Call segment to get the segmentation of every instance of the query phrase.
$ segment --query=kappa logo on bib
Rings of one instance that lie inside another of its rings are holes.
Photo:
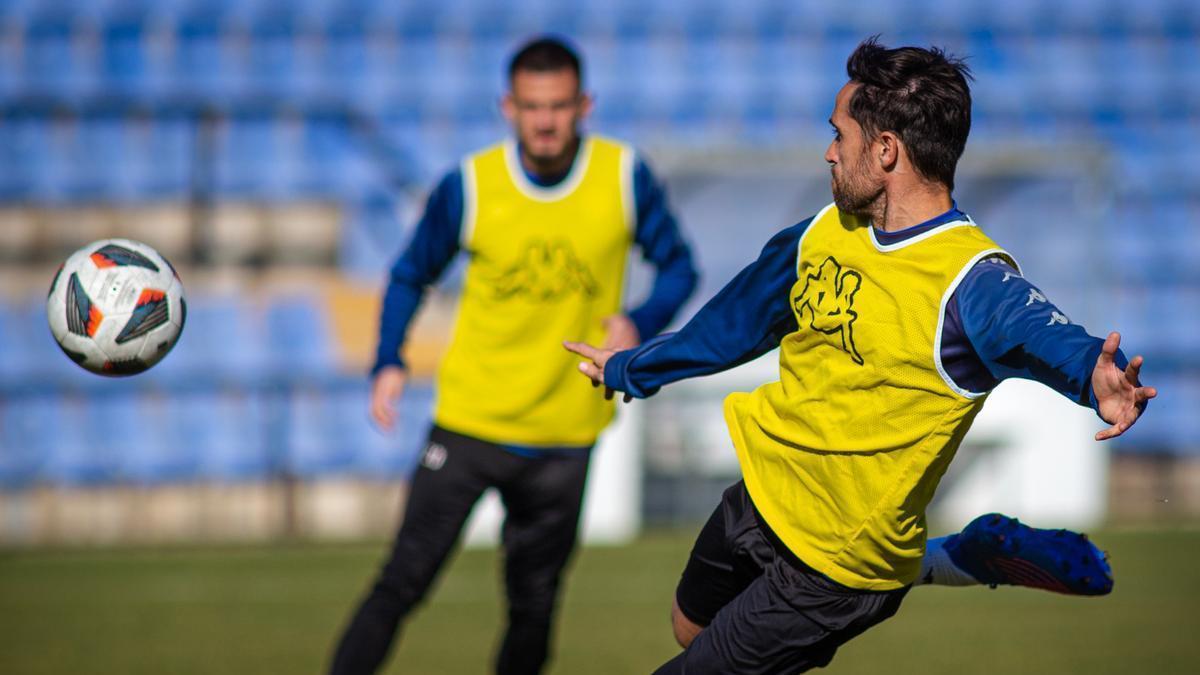
[[[831,255],[821,263],[815,274],[808,274],[803,291],[793,299],[795,311],[801,320],[801,328],[805,327],[803,321],[807,315],[809,327],[828,335],[840,337],[841,349],[847,353],[857,365],[863,365],[864,360],[857,350],[854,340],[853,325],[859,314],[853,310],[854,298],[862,283],[862,275],[852,270],[845,270]]]
[[[595,278],[585,263],[577,255],[567,240],[548,241],[534,238],[526,243],[517,260],[494,282],[497,299],[504,300],[518,296],[541,302],[554,301],[576,293],[588,299],[596,296],[599,291]]]

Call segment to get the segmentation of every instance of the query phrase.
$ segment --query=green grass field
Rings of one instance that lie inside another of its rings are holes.
[[[377,544],[198,549],[22,552],[0,553],[0,673],[11,675],[104,673],[137,674],[319,673],[338,630],[365,586],[384,548]],[[957,675],[1004,673],[1088,674],[1200,674],[1200,570],[1200,531],[1111,532],[1096,538],[1111,551],[1117,575],[1116,592],[1103,599],[1068,598],[1024,589],[915,589],[896,617],[846,645],[825,672],[836,674]],[[667,619],[671,591],[691,543],[691,534],[650,534],[631,547],[583,549],[570,577],[552,673],[563,675],[646,673],[675,653]],[[483,673],[496,640],[500,614],[497,556],[485,550],[461,553],[436,590],[430,603],[411,620],[388,673]]]

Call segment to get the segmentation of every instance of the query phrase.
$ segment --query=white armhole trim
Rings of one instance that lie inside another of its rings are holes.
[[[460,248],[468,250],[473,236],[476,224],[478,211],[478,191],[475,168],[474,155],[464,159],[461,168],[463,195],[463,209],[462,220],[460,224]]]
[[[835,203],[830,203],[821,209],[810,221],[808,225],[798,241],[797,248],[797,252],[795,268],[797,277],[799,280],[801,258],[802,256],[802,247],[804,240],[813,229],[813,226],[831,209],[835,207]]]
[[[945,291],[941,300],[934,339],[933,358],[937,371],[949,389],[959,395],[971,400],[978,399],[989,392],[975,392],[964,389],[958,386],[949,375],[945,369],[941,357],[942,337],[947,306],[950,298],[970,270],[983,259],[995,256],[1000,257],[1013,264],[1021,272],[1014,258],[1005,250],[998,248],[989,248],[975,255],[965,264]]]
[[[631,241],[635,239],[638,223],[638,218],[635,188],[634,173],[637,159],[635,151],[629,147],[622,144],[619,159],[619,175],[622,206],[625,216],[626,223]]]

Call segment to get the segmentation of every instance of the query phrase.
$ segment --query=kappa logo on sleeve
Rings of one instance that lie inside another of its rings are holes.
[[[857,365],[863,365],[864,361],[854,342],[853,325],[858,315],[853,309],[854,297],[862,283],[862,275],[852,270],[844,270],[834,257],[829,256],[821,264],[814,274],[808,274],[803,291],[793,299],[794,307],[802,322],[807,315],[809,327],[828,335],[840,335],[841,349],[847,353]]]

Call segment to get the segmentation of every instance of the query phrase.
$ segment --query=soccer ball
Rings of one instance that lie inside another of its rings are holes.
[[[163,358],[178,340],[186,318],[186,307],[182,283],[171,264],[149,245],[127,239],[107,239],[88,244],[71,255],[55,274],[47,301],[47,315],[52,334],[65,354],[86,370],[106,376],[128,376],[145,371]]]

